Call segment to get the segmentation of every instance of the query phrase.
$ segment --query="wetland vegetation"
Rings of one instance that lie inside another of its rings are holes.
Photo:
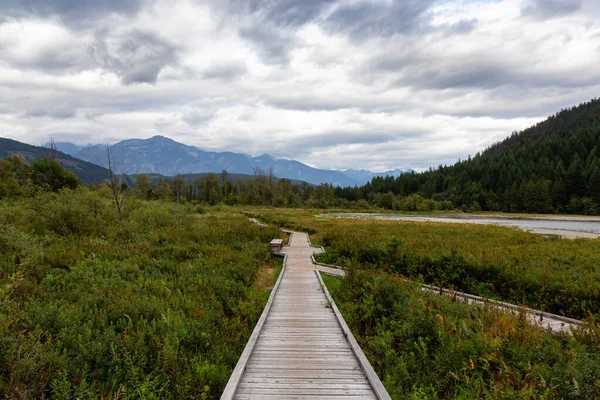
[[[512,228],[482,225],[468,225],[445,223],[433,223],[316,218],[314,212],[299,210],[264,210],[255,214],[275,224],[310,231],[318,244],[325,247],[326,253],[318,257],[320,261],[343,266],[354,263],[364,268],[382,270],[415,279],[422,279],[427,283],[524,305],[546,311],[581,319],[593,315],[600,318],[600,241],[596,239],[584,239],[568,240],[537,235]]]
[[[344,280],[326,278],[327,284],[360,345],[394,399],[479,398],[597,398],[600,393],[600,331],[598,327],[599,240],[547,238],[504,227],[316,218],[323,210],[212,206],[176,195],[174,188],[155,201],[139,188],[124,199],[120,213],[114,204],[114,192],[106,185],[84,187],[50,160],[38,165],[37,175],[17,158],[12,158],[9,179],[4,178],[0,206],[0,393],[7,398],[218,398],[246,343],[263,308],[279,262],[268,254],[268,241],[281,235],[278,226],[310,232],[313,243],[327,247],[322,260],[347,266],[350,275]],[[523,317],[481,307],[475,307],[419,290],[422,280],[586,319],[584,329],[569,334],[551,334],[528,324]],[[270,224],[267,228],[248,221],[250,215]]]
[[[317,245],[325,245],[324,261],[341,264],[349,272],[345,279],[323,277],[345,319],[393,399],[465,399],[484,398],[507,399],[594,399],[600,395],[600,328],[597,324],[598,302],[590,302],[584,314],[580,301],[565,298],[564,309],[579,309],[586,318],[584,328],[572,335],[551,333],[529,325],[523,315],[508,314],[491,307],[469,306],[455,299],[420,290],[424,277],[422,270],[401,271],[390,261],[392,256],[416,261],[415,265],[429,266],[436,283],[447,283],[445,274],[463,273],[463,279],[469,282],[470,269],[451,264],[445,269],[436,269],[435,260],[460,259],[465,265],[482,266],[495,263],[527,272],[518,286],[536,279],[555,280],[587,288],[589,297],[597,293],[598,275],[589,275],[589,265],[598,265],[598,239],[570,240],[544,237],[505,227],[402,222],[328,219],[314,217],[319,211],[260,209],[250,213],[274,224],[312,232],[311,239]],[[475,289],[481,288],[484,295],[501,298],[494,285],[482,285],[473,279]],[[547,308],[548,298],[539,296],[532,299]],[[554,262],[555,269],[544,268],[547,261]]]
[[[19,194],[0,200],[0,397],[18,399],[126,398],[131,399],[174,398],[218,398],[261,313],[276,276],[273,272],[281,262],[269,255],[268,242],[280,233],[274,228],[257,227],[238,213],[160,201],[147,202],[127,198],[120,218],[106,187],[40,187],[24,181]]]

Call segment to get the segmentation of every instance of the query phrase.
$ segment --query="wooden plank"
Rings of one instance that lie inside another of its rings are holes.
[[[366,375],[378,399],[392,400],[385,388],[356,341],[352,333],[347,325],[323,281],[319,271],[315,271],[315,273],[323,287],[324,292],[326,296],[331,303],[332,308],[344,333],[347,338],[350,345]]]
[[[367,376],[338,319],[323,288],[323,283],[315,273],[310,257],[315,252],[306,234],[294,232],[290,235],[289,244],[283,251],[286,256],[285,274],[278,280],[276,295],[272,293],[273,300],[260,331],[260,335],[253,344],[251,354],[245,358],[243,372],[237,379],[233,399],[337,399],[343,398],[356,399],[377,399],[371,380]],[[221,397],[228,400],[233,397]]]
[[[260,333],[266,320],[275,296],[279,285],[285,274],[286,266],[287,256],[284,256],[282,269],[275,285],[270,295],[266,305],[252,334],[227,384],[221,397],[222,400],[232,399],[236,388],[246,367],[246,364],[251,355],[253,349],[260,336]]]
[[[359,384],[370,385],[367,379],[363,377],[357,378],[339,378],[335,377],[325,378],[275,378],[253,377],[248,377],[241,380],[240,385],[252,383],[261,384],[265,383],[268,384],[276,383],[281,384],[295,384],[302,382],[314,383],[318,385],[330,384],[334,385]]]
[[[290,379],[295,378],[308,380],[309,379],[320,379],[324,378],[339,379],[362,378],[367,379],[362,371],[346,371],[323,369],[317,371],[313,369],[294,369],[276,368],[254,367],[248,367],[242,379],[249,379],[259,377],[283,379],[281,378]]]
[[[268,395],[261,393],[254,394],[252,393],[242,393],[235,396],[234,399],[239,400],[245,400],[249,399],[256,400],[314,400],[312,399],[321,400],[340,400],[341,398],[351,400],[370,400],[377,398],[373,395],[362,396],[360,395],[343,395],[343,397],[338,395],[310,395],[286,394]]]
[[[373,391],[370,387],[368,389],[328,388],[313,388],[309,387],[299,388],[293,388],[279,387],[275,388],[249,387],[240,387],[236,390],[236,394],[252,393],[253,394],[267,394],[271,395],[280,394],[285,395],[289,394],[302,395],[311,395],[315,396],[322,395],[336,396],[357,395],[372,395]]]

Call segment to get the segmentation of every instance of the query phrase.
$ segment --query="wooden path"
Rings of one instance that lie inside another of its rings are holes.
[[[285,255],[284,267],[265,309],[230,379],[221,399],[364,399],[386,399],[390,398],[339,313],[310,258],[317,249],[310,246],[308,236],[304,233],[293,232],[288,246],[282,248]]]

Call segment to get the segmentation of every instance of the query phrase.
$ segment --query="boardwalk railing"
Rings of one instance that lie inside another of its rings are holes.
[[[422,289],[424,290],[457,297],[462,299],[471,304],[487,304],[516,313],[522,312],[526,314],[528,319],[531,323],[553,332],[570,332],[570,327],[577,328],[583,326],[583,322],[579,320],[559,315],[491,299],[430,285],[422,284]],[[341,277],[345,276],[345,270],[339,266],[318,262],[312,254],[311,260],[318,271],[327,275]],[[322,246],[314,254],[325,252]],[[292,233],[289,230],[283,229],[281,230],[287,233]],[[310,239],[307,234],[307,239],[310,245]]]
[[[522,312],[526,313],[530,321],[536,325],[553,332],[568,332],[570,327],[579,327],[583,325],[582,321],[575,319],[534,309],[520,306],[509,303],[452,290],[426,284],[421,284],[423,290],[458,297],[472,304],[474,303],[487,304],[517,313]],[[345,270],[340,266],[318,262],[312,255],[312,260],[318,270],[322,273],[333,276],[340,277],[345,276]]]

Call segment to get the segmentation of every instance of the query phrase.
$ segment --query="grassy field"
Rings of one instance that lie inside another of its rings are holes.
[[[238,213],[176,205],[172,203],[127,201],[122,221],[110,200],[89,189],[80,188],[57,193],[39,193],[30,199],[0,200],[0,397],[19,399],[50,398],[206,399],[219,397],[262,311],[281,261],[270,256],[268,246],[270,239],[281,234],[274,228],[259,228]]]
[[[400,279],[383,271],[352,269],[344,280],[324,276],[325,282],[362,349],[393,399],[597,399],[600,393],[600,329],[588,326],[588,331],[574,334],[552,334],[530,325],[523,315],[506,314],[492,307],[469,306],[448,297],[421,291],[419,284]]]
[[[428,283],[453,288],[474,294],[508,301],[555,313],[577,318],[585,318],[593,314],[600,319],[600,240],[592,239],[569,240],[545,237],[510,228],[492,226],[396,221],[330,219],[313,217],[323,211],[262,209],[251,213],[274,224],[309,231],[314,242],[325,247],[327,252],[319,259],[324,262],[342,265],[358,264],[362,267],[396,273],[405,277],[420,278]]]

